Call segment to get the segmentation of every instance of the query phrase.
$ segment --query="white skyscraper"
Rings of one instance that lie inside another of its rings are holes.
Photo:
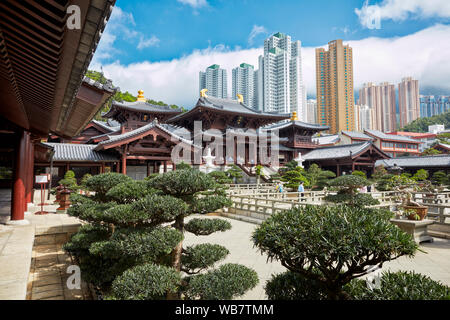
[[[309,123],[316,124],[318,123],[317,118],[317,100],[313,99],[308,99],[307,102],[307,113],[306,122]]]
[[[219,65],[215,64],[208,67],[205,72],[199,71],[199,91],[206,88],[208,91],[208,95],[218,98],[228,98],[227,91],[227,74],[225,69],[221,69]]]
[[[296,110],[299,120],[306,121],[306,89],[303,83],[302,77],[301,56],[301,41],[291,41],[291,37],[278,32],[264,41],[264,56],[259,56],[258,87],[257,102],[259,108],[266,112],[292,113]]]
[[[250,107],[255,107],[255,100],[254,96],[255,86],[255,72],[253,66],[245,63],[241,63],[239,67],[232,69],[232,99],[237,100],[237,94],[241,94],[243,96],[244,104]]]

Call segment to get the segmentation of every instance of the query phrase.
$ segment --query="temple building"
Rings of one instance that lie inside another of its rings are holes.
[[[81,25],[79,30],[71,30],[66,26],[68,18],[67,10],[72,1],[34,1],[20,2],[7,0],[2,2],[0,25],[0,164],[1,206],[0,217],[3,222],[14,224],[25,224],[24,216],[32,199],[34,158],[44,162],[49,160],[54,151],[52,147],[41,142],[50,133],[63,139],[71,139],[79,134],[88,124],[101,107],[108,102],[115,92],[110,83],[101,84],[83,77],[87,69],[111,13],[115,0],[78,1]]]
[[[343,132],[348,139],[340,142],[345,144],[337,147],[324,145],[319,143],[321,133],[328,130],[328,126],[306,123],[298,120],[296,112],[285,114],[258,111],[245,105],[240,93],[237,100],[209,97],[205,90],[201,90],[199,98],[193,108],[185,112],[180,109],[150,104],[141,89],[136,102],[112,101],[110,109],[102,115],[103,121],[93,120],[71,140],[51,136],[48,141],[41,144],[42,151],[36,160],[35,173],[52,173],[53,186],[62,178],[67,170],[72,170],[79,180],[85,173],[94,174],[106,172],[120,172],[138,180],[143,179],[153,173],[161,173],[176,169],[176,164],[182,161],[206,172],[208,164],[211,170],[225,170],[228,165],[236,164],[247,177],[255,176],[255,165],[262,165],[264,173],[270,175],[291,160],[303,159],[305,166],[316,163],[339,174],[345,170],[364,169],[368,173],[372,172],[376,160],[389,158],[388,156],[372,143],[371,137],[365,135],[355,136],[348,132]],[[209,165],[206,159],[209,157],[213,159]]]

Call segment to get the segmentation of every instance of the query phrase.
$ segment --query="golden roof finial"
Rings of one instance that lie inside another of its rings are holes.
[[[292,111],[292,116],[290,120],[293,121],[297,121],[298,119],[297,114],[298,113],[294,111],[293,113]]]
[[[203,88],[205,89],[200,90],[200,97],[207,97],[206,92],[209,90],[207,89]]]
[[[242,103],[244,102],[243,95],[241,94],[237,94],[238,100],[241,104]]]
[[[138,93],[137,101],[141,101],[145,102],[146,100],[146,98],[144,96],[144,92],[143,90],[139,90]]]

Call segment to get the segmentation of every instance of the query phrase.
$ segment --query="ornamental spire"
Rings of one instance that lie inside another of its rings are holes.
[[[137,101],[140,101],[145,102],[146,100],[146,98],[144,96],[144,92],[143,90],[139,90],[138,93]]]

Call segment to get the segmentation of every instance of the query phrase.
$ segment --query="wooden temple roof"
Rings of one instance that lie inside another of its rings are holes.
[[[379,149],[370,141],[356,143],[326,147],[317,148],[311,151],[304,155],[303,158],[306,161],[329,160],[339,159],[344,158],[354,158],[365,152],[371,148],[375,149],[379,153],[381,158],[387,159],[391,158]]]
[[[236,127],[259,128],[259,127],[290,118],[289,114],[272,113],[259,111],[246,106],[244,103],[237,100],[217,98],[208,96],[199,98],[194,108],[186,112],[180,114],[167,120],[167,123],[171,123],[193,130],[195,120],[208,122],[203,124],[205,130],[206,129],[217,127],[217,129],[224,129],[229,126]],[[219,124],[213,124],[218,120],[224,120]],[[229,117],[226,119],[223,117]]]
[[[0,115],[20,127],[42,136],[50,132],[70,137],[75,135],[84,128],[89,120],[88,117],[96,113],[111,92],[106,88],[90,81],[83,81],[83,76],[88,66],[111,13],[115,0],[98,0],[76,1],[72,0],[48,1],[37,1],[27,0],[23,1],[5,0],[0,2]],[[70,30],[66,25],[68,17],[67,8],[73,4],[78,5],[81,13],[81,28]]]
[[[395,165],[404,168],[412,167],[417,168],[425,168],[442,167],[442,168],[446,167],[450,167],[450,155],[446,154],[444,155],[422,156],[411,156],[399,157],[388,159],[377,160],[375,164],[377,166],[382,165],[387,168],[392,167]]]
[[[100,141],[94,150],[103,150],[123,145],[140,139],[147,135],[150,131],[155,129],[161,131],[171,137],[175,139],[174,143],[176,141],[185,143],[196,147],[191,140],[182,137],[191,134],[185,129],[166,124],[161,124],[156,121],[152,121],[152,122],[137,129],[120,134],[116,135],[108,135],[106,140]]]
[[[163,121],[183,112],[180,108],[171,108],[170,106],[166,106],[154,105],[147,102],[141,101],[130,102],[122,101],[124,102],[113,101],[110,110],[102,116],[106,118],[111,118],[121,122],[126,121],[122,117],[122,113],[124,110],[129,111],[145,114],[153,115],[157,117],[159,121]]]
[[[287,130],[290,128],[297,128],[310,131],[317,132],[328,130],[329,130],[329,126],[325,126],[317,124],[312,124],[296,120],[292,120],[288,121],[284,121],[264,127],[262,130],[267,131],[273,130],[277,130],[282,131]]]

